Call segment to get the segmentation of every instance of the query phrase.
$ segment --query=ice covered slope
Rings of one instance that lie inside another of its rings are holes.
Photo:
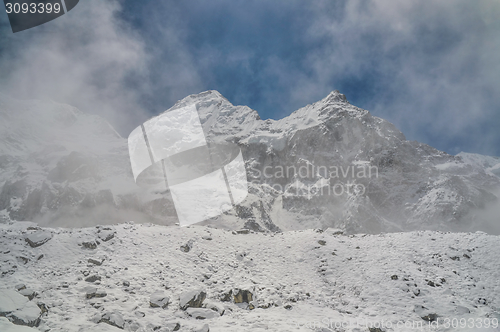
[[[30,324],[40,331],[132,331],[136,332],[167,331],[281,331],[363,332],[376,331],[499,331],[500,305],[500,237],[479,233],[448,233],[425,231],[376,235],[344,235],[334,229],[242,234],[200,226],[183,228],[128,223],[114,226],[68,230],[51,228],[40,229],[31,223],[0,224],[0,302],[3,306],[20,297],[17,313],[12,305],[0,314],[19,324],[27,324],[25,320],[14,320],[15,315],[23,317],[27,303],[38,306],[38,324]],[[466,321],[463,328],[445,328],[454,318]],[[24,239],[29,238],[49,238],[46,242],[34,247]],[[0,326],[15,327],[0,318]],[[33,331],[28,328],[19,331]]]

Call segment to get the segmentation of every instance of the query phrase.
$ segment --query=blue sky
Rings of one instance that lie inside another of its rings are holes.
[[[500,3],[496,0],[413,1],[361,0],[335,1],[259,0],[121,1],[81,0],[77,7],[62,17],[39,27],[15,34],[9,30],[6,14],[0,16],[0,84],[3,91],[25,98],[46,98],[73,104],[84,111],[103,115],[126,137],[131,130],[147,118],[163,111],[187,95],[211,89],[219,90],[233,104],[246,105],[258,111],[262,118],[282,118],[299,108],[322,98],[335,88],[345,94],[350,102],[394,123],[409,139],[423,142],[452,154],[464,151],[500,156]]]

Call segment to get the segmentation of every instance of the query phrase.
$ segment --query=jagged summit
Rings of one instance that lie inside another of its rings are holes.
[[[338,91],[339,90],[333,90],[326,98],[328,101],[333,102],[340,102],[349,103],[347,100],[346,96]]]

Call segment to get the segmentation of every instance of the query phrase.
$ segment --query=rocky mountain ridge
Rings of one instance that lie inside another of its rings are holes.
[[[245,106],[234,106],[215,90],[185,97],[166,112],[193,104],[197,108],[207,141],[211,143],[233,142],[241,148],[245,160],[250,188],[248,198],[233,210],[205,222],[212,226],[232,229],[249,228],[256,231],[336,227],[351,233],[364,232],[370,233],[426,229],[495,231],[488,218],[474,213],[498,205],[497,195],[500,181],[489,168],[461,156],[452,156],[421,143],[409,141],[394,125],[350,104],[344,95],[335,90],[322,100],[300,109],[280,120],[261,120],[257,112]],[[104,224],[134,219],[162,224],[174,224],[176,220],[175,210],[168,198],[150,195],[135,185],[130,169],[126,143],[104,120],[83,113],[67,105],[36,101],[16,101],[1,95],[0,111],[4,119],[1,137],[0,157],[1,177],[0,208],[5,218],[16,220],[38,220],[50,225],[83,226],[92,223]]]

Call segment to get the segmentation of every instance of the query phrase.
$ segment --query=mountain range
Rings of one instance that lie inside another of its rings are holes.
[[[262,120],[256,111],[246,106],[234,106],[217,91],[208,91],[181,99],[166,112],[195,104],[207,141],[211,144],[236,143],[243,152],[250,192],[244,201],[225,213],[202,223],[208,226],[229,229],[250,229],[254,231],[279,231],[334,227],[349,233],[371,233],[422,230],[500,232],[495,220],[500,190],[500,158],[464,153],[453,156],[422,143],[408,140],[393,124],[349,103],[344,95],[337,91],[332,92],[322,100],[302,108],[279,120]],[[168,195],[151,193],[135,184],[131,170],[126,138],[121,137],[103,118],[81,112],[72,106],[39,100],[17,100],[0,94],[0,193],[0,219],[5,220],[31,220],[45,226],[79,227],[130,221],[174,225],[177,221],[174,205]]]

